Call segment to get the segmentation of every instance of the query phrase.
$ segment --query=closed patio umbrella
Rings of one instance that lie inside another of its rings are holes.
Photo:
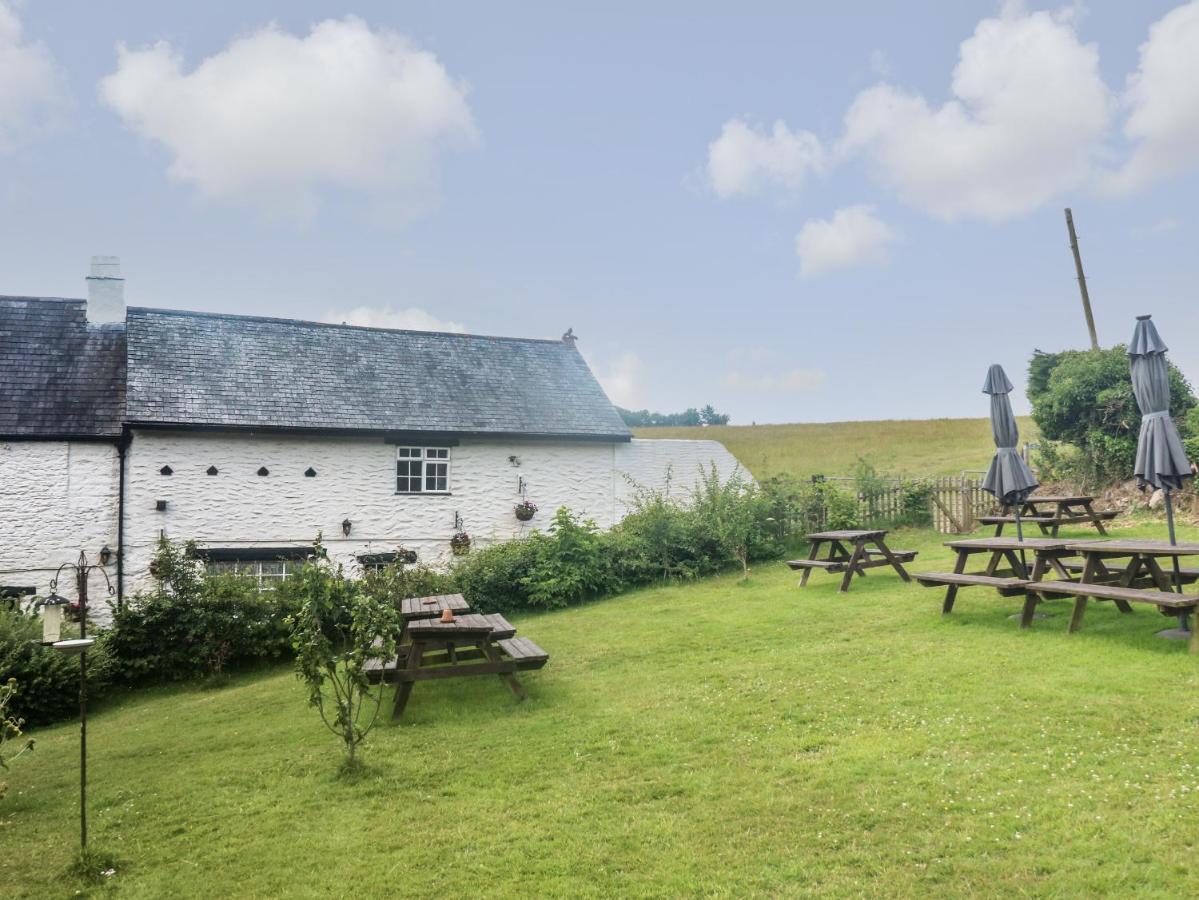
[[[1019,434],[1009,397],[1013,387],[1000,364],[994,364],[989,367],[982,391],[990,396],[990,416],[994,441],[997,449],[982,484],[983,488],[1014,510],[1018,539],[1022,545],[1023,539],[1020,511],[1025,500],[1040,485],[1017,449]],[[1021,547],[1021,560],[1025,570],[1022,576],[1027,577],[1027,563]]]
[[[1186,479],[1192,477],[1192,470],[1174,421],[1170,415],[1170,387],[1165,353],[1168,349],[1148,315],[1138,316],[1133,337],[1128,348],[1132,386],[1142,417],[1137,447],[1134,473],[1142,490],[1150,487],[1163,490],[1170,544],[1175,544],[1176,540],[1171,493],[1183,487]],[[1174,556],[1174,588],[1180,591],[1179,560]],[[1186,614],[1179,614],[1179,631],[1187,632]]]

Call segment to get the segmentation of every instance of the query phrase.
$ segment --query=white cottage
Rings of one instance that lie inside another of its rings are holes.
[[[56,568],[84,550],[92,561],[104,561],[118,599],[145,587],[156,539],[195,540],[213,568],[237,566],[266,582],[286,577],[320,531],[331,555],[353,569],[387,560],[403,547],[429,563],[445,559],[452,534],[464,529],[477,544],[513,538],[541,525],[563,504],[607,527],[625,515],[633,483],[660,485],[668,468],[685,484],[711,462],[727,475],[737,462],[717,441],[635,441],[568,336],[561,341],[376,329],[293,320],[126,307],[117,260],[95,258],[85,300],[0,296],[0,594],[45,593]],[[528,526],[516,521],[513,506],[526,497],[542,509]],[[93,598],[105,590],[100,578],[91,583]]]

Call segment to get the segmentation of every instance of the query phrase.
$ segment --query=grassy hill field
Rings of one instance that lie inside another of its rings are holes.
[[[806,478],[812,474],[847,475],[859,457],[867,457],[880,472],[896,475],[926,476],[955,474],[964,469],[985,469],[994,451],[988,418],[970,419],[891,420],[800,424],[696,427],[654,427],[633,429],[638,438],[713,439],[721,442],[758,478],[784,473]],[[1021,440],[1036,440],[1037,431],[1030,417],[1019,417]]]

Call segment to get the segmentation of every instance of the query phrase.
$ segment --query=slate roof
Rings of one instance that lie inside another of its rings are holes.
[[[127,422],[217,427],[307,429],[327,431],[428,432],[468,435],[520,435],[628,441],[630,433],[578,352],[562,341],[504,338],[430,332],[374,329],[289,320],[130,307],[127,318],[128,352]]]
[[[0,436],[25,437],[119,437],[124,409],[126,362],[126,336],[124,324],[92,326],[86,324],[84,300],[0,296]]]

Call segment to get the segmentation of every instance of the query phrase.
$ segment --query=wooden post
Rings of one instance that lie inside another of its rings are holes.
[[[1071,208],[1065,208],[1065,215],[1082,301],[1092,350],[1100,350],[1088,291],[1084,274]]]

